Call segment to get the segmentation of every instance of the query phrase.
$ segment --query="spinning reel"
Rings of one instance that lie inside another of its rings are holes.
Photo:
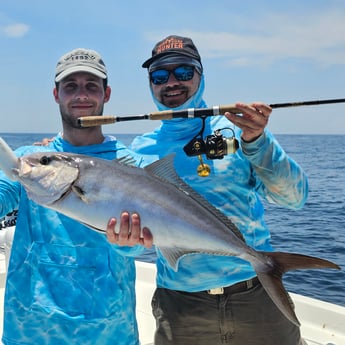
[[[207,158],[211,160],[218,159],[223,159],[225,155],[235,153],[239,147],[238,141],[235,137],[234,132],[232,128],[227,127],[220,129],[215,130],[214,133],[203,138],[203,134],[205,126],[205,118],[202,118],[203,124],[201,131],[188,143],[184,147],[185,153],[189,156],[197,156],[200,162],[200,164],[197,169],[198,175],[204,177],[209,176],[210,172],[210,166],[204,163],[202,158],[202,154],[205,154]],[[233,133],[231,137],[224,137],[222,132],[222,131],[229,130]]]

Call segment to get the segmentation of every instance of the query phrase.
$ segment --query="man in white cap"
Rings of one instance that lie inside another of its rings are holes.
[[[0,217],[15,209],[19,209],[7,279],[4,307],[4,328],[2,340],[5,345],[23,344],[48,345],[76,344],[91,345],[135,345],[139,344],[137,325],[135,315],[135,270],[133,257],[143,251],[143,246],[133,244],[145,244],[149,246],[152,242],[150,236],[136,240],[141,227],[138,215],[131,215],[131,230],[127,223],[130,216],[126,213],[121,215],[120,234],[114,242],[125,246],[111,245],[105,236],[97,233],[77,222],[52,210],[42,207],[28,199],[25,191],[19,183],[11,181],[1,173],[0,178]],[[77,119],[81,116],[102,115],[104,105],[110,98],[111,90],[107,83],[107,70],[102,58],[97,52],[87,49],[76,49],[61,57],[56,68],[54,96],[59,107],[62,121],[62,131],[46,146],[29,146],[18,148],[15,153],[19,156],[37,151],[63,151],[100,157],[110,160],[133,154],[125,146],[113,137],[103,135],[101,127],[80,128]],[[116,224],[113,218],[109,223]]]

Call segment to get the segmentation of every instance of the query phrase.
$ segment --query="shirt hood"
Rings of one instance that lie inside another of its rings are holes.
[[[180,139],[186,137],[190,137],[192,132],[196,134],[201,130],[202,126],[202,120],[199,118],[192,119],[186,118],[178,118],[176,119],[166,120],[162,120],[162,124],[159,129],[160,136],[161,135],[173,134],[175,139]],[[204,75],[202,73],[200,80],[199,88],[195,94],[189,98],[186,102],[179,106],[174,108],[170,108],[159,102],[156,98],[153,93],[152,88],[150,88],[152,99],[156,106],[159,111],[172,110],[176,111],[191,108],[206,108],[207,105],[203,98],[203,95],[205,87]]]

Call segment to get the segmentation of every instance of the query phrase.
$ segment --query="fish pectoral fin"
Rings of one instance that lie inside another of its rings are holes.
[[[168,262],[171,267],[175,271],[179,270],[178,269],[178,263],[181,258],[186,255],[195,254],[200,252],[196,251],[187,250],[179,248],[163,247],[159,247],[159,249]]]
[[[72,190],[83,202],[88,203],[89,201],[85,194],[85,191],[84,193],[83,189],[76,185],[72,185]]]

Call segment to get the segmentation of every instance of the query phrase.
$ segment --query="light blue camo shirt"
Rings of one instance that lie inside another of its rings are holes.
[[[222,159],[208,160],[203,156],[204,162],[211,166],[211,174],[207,177],[200,177],[197,173],[197,168],[200,163],[197,157],[188,157],[182,149],[201,129],[202,119],[182,119],[164,120],[159,128],[151,132],[135,138],[130,147],[143,158],[143,166],[148,164],[171,153],[176,154],[174,163],[177,173],[183,180],[231,219],[244,236],[246,243],[257,250],[264,251],[273,251],[270,241],[270,233],[264,219],[264,209],[261,198],[265,199],[269,202],[295,209],[302,207],[307,199],[308,189],[307,177],[299,165],[287,155],[271,133],[267,129],[262,136],[252,143],[240,142],[241,130],[237,128],[223,116],[216,116],[206,118],[204,137],[213,133],[217,129],[231,127],[240,143],[240,147],[235,154],[228,154]],[[250,263],[235,257],[225,257],[200,254],[187,255],[180,259],[177,273],[172,269],[159,250],[157,250],[157,286],[170,289],[192,292],[207,290],[213,288],[227,286],[254,277],[256,274]],[[201,97],[203,92],[204,81],[202,76],[201,84],[195,97],[190,99],[186,104],[178,109],[194,107],[205,108],[206,104]],[[147,252],[139,260],[155,259],[155,252]],[[168,110],[160,103],[154,99],[159,110]],[[232,133],[227,130],[223,134],[228,136]]]
[[[0,216],[4,215],[19,206],[17,224],[7,278],[5,297],[3,341],[5,345],[31,344],[40,345],[61,345],[74,344],[93,345],[97,344],[108,345],[139,345],[137,325],[135,315],[135,274],[134,257],[144,249],[140,246],[130,248],[111,245],[104,235],[95,232],[75,221],[54,211],[40,206],[28,199],[24,189],[17,183],[9,180],[2,174],[0,180]],[[109,138],[103,144],[78,147],[72,146],[58,135],[48,147],[36,146],[22,147],[15,151],[18,156],[36,151],[63,151],[81,154],[94,155],[107,159],[112,159],[130,155],[129,150],[114,138]]]

